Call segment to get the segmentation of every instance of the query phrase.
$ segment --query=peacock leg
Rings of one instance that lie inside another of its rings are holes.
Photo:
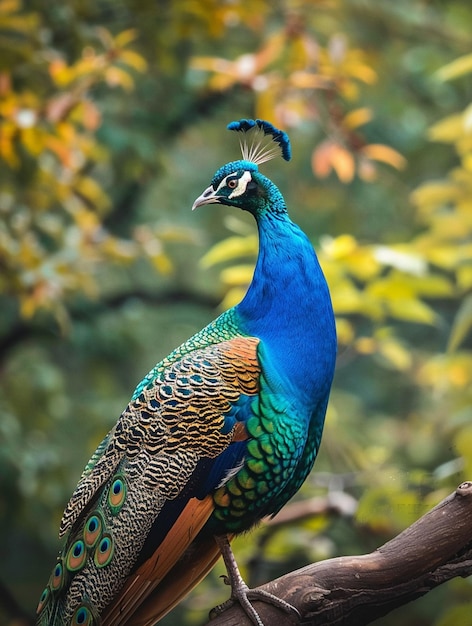
[[[293,613],[300,619],[300,615],[297,609],[287,602],[268,592],[260,589],[250,589],[242,578],[228,539],[226,535],[222,536],[215,536],[215,540],[221,552],[227,571],[229,581],[228,582],[231,586],[231,597],[225,602],[219,605],[213,609],[212,614],[220,614],[232,606],[237,601],[251,621],[257,626],[265,626],[257,612],[251,604],[251,600],[257,600],[265,602],[283,610],[288,613]]]

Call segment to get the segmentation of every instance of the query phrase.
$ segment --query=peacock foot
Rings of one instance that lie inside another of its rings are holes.
[[[226,584],[231,586],[231,596],[228,600],[214,608],[210,613],[210,618],[214,618],[238,602],[246,614],[255,626],[265,626],[259,615],[250,601],[258,600],[272,605],[294,615],[299,619],[300,615],[299,611],[293,606],[284,600],[262,589],[252,589],[248,587],[241,577],[237,564],[228,540],[226,536],[215,538],[223,557],[227,569],[228,575],[223,577]]]

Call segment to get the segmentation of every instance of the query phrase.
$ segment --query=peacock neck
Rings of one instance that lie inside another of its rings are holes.
[[[320,393],[320,386],[329,388],[334,368],[336,342],[333,313],[328,288],[313,247],[301,229],[290,220],[286,212],[266,213],[256,217],[260,239],[259,252],[252,282],[244,299],[235,309],[246,332],[262,339],[265,350],[269,352],[271,362],[278,365],[309,405],[317,401],[313,396],[314,390]]]

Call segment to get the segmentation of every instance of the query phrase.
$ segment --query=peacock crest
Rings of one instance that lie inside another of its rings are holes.
[[[291,158],[291,147],[288,135],[283,131],[276,128],[270,123],[264,120],[256,119],[257,120],[240,119],[242,120],[232,122],[227,126],[228,130],[232,130],[242,133],[240,140],[240,144],[242,155],[244,160],[259,165],[279,156],[288,162]]]

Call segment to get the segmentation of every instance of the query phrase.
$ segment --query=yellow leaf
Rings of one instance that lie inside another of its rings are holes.
[[[415,289],[416,293],[429,298],[450,296],[454,294],[454,289],[453,285],[449,279],[440,275],[429,274],[420,277],[412,276],[408,277],[408,281]]]
[[[114,87],[119,86],[128,91],[132,91],[134,87],[134,81],[130,74],[126,71],[115,66],[113,67],[109,67],[105,72],[105,79],[108,85]]]
[[[448,81],[472,72],[472,54],[468,54],[455,59],[455,60],[439,69],[436,73],[437,78],[442,81]]]
[[[268,37],[263,45],[256,54],[256,64],[259,72],[275,61],[285,49],[287,41],[287,37],[285,32],[282,30],[280,31],[276,31]]]
[[[20,161],[14,147],[14,138],[16,131],[15,125],[7,121],[1,125],[0,140],[0,156],[11,168],[18,168],[20,165]]]
[[[37,156],[43,151],[45,146],[44,137],[43,133],[37,128],[30,128],[24,129],[21,133],[21,141],[23,145],[32,155]]]
[[[172,273],[173,267],[172,262],[166,254],[162,252],[153,255],[149,255],[149,257],[157,271],[164,275],[168,275]]]
[[[359,354],[369,355],[375,353],[377,349],[377,343],[373,337],[367,337],[363,336],[358,338],[355,343],[355,348]]]
[[[448,143],[453,143],[462,137],[464,133],[464,125],[463,114],[459,113],[446,117],[429,128],[428,137],[431,141],[434,141]]]
[[[453,271],[462,259],[462,254],[460,249],[456,244],[452,245],[440,245],[436,237],[431,243],[431,244],[424,252],[426,258],[435,265],[444,269]]]
[[[379,353],[396,369],[400,371],[406,371],[411,367],[412,361],[411,353],[397,340],[391,338],[383,340],[379,344]]]
[[[341,259],[353,253],[358,248],[358,244],[355,238],[349,234],[344,234],[335,238],[331,238],[323,240],[323,249],[332,259]]]
[[[370,280],[378,274],[381,268],[380,264],[370,249],[361,247],[351,255],[348,260],[348,265],[347,269],[351,275],[364,281]]]
[[[226,59],[213,57],[206,57],[200,56],[198,57],[194,57],[191,59],[190,66],[192,69],[210,72],[224,72],[228,71],[232,65],[232,63]]]
[[[74,212],[74,218],[76,223],[80,228],[83,232],[89,235],[93,234],[100,227],[99,221],[95,213],[83,207]]]
[[[21,295],[20,298],[20,312],[21,316],[27,319],[32,318],[37,308],[36,299],[31,295]]]
[[[472,295],[468,295],[463,301],[455,317],[449,338],[447,350],[450,352],[454,352],[460,345],[471,331],[472,327]]]
[[[460,196],[461,192],[458,186],[454,183],[445,181],[443,182],[432,182],[426,183],[418,187],[411,195],[411,201],[425,214],[431,212],[431,210],[446,203],[456,201]]]
[[[147,68],[147,63],[145,59],[139,54],[133,51],[129,50],[123,50],[119,56],[120,60],[134,69],[139,72],[145,72]]]
[[[7,17],[5,16],[2,21],[3,22],[2,26],[4,30],[16,31],[23,34],[26,34],[32,31],[33,29],[38,27],[39,21],[38,15],[33,13],[28,14],[10,15]]]
[[[346,345],[350,344],[353,340],[355,335],[355,331],[353,326],[347,319],[336,317],[336,331],[337,335],[338,343]]]
[[[402,300],[412,298],[414,295],[414,290],[408,282],[401,275],[391,272],[390,274],[377,280],[373,281],[367,285],[366,292],[371,295],[386,300]]]
[[[221,304],[221,308],[225,310],[228,309],[237,304],[244,298],[247,289],[243,288],[236,287],[229,290],[226,294]]]
[[[462,241],[470,229],[470,224],[468,229],[467,218],[469,216],[464,215],[464,219],[456,212],[452,213],[440,214],[435,215],[429,220],[431,232],[435,236],[440,240],[457,240]]]
[[[360,153],[368,158],[388,164],[397,169],[403,169],[407,163],[406,159],[397,151],[389,146],[382,144],[371,144],[364,146],[360,149]]]
[[[137,33],[136,29],[128,29],[121,32],[114,38],[114,42],[116,47],[121,48],[126,46],[137,38]]]
[[[8,14],[18,12],[21,8],[21,0],[2,0],[0,3],[0,13],[5,15]]]
[[[331,80],[326,77],[309,72],[300,70],[290,74],[289,79],[290,85],[297,89],[326,89],[331,84]]]
[[[461,290],[465,291],[472,287],[472,265],[463,265],[458,268],[456,275],[457,279],[457,283]]]
[[[90,202],[96,208],[108,208],[110,204],[110,200],[97,182],[90,177],[85,176],[77,180],[76,185],[76,192]]]
[[[472,358],[468,352],[456,352],[445,355],[440,355],[428,360],[418,373],[418,380],[421,385],[436,387],[442,391],[449,388],[464,389],[470,385],[472,380]]]
[[[369,85],[375,84],[377,80],[377,74],[373,68],[364,64],[357,63],[353,64],[349,64],[349,74],[355,78]]]
[[[354,129],[367,123],[372,119],[373,115],[372,110],[366,107],[362,107],[354,110],[346,114],[343,120],[343,125],[350,129]]]
[[[243,256],[256,256],[258,247],[258,240],[256,235],[251,235],[244,237],[234,236],[226,239],[213,246],[202,258],[200,262],[203,268],[207,268],[217,264]]]
[[[360,312],[364,304],[363,299],[363,294],[354,285],[350,280],[347,279],[337,282],[332,292],[332,297],[333,307],[337,315],[338,314],[351,314]]]
[[[238,265],[222,270],[221,275],[221,279],[224,284],[232,287],[244,285],[248,285],[251,281],[253,276],[254,270],[254,265]]]
[[[269,87],[267,88],[256,92],[256,97],[255,110],[256,116],[260,119],[271,119],[275,121],[275,117],[279,98],[280,96],[278,90]]]
[[[121,262],[130,262],[136,258],[137,254],[137,247],[134,242],[116,238],[112,236],[105,236],[100,243],[100,247],[104,254],[114,260]]]
[[[433,309],[420,300],[412,298],[413,299],[392,299],[386,302],[387,309],[391,316],[397,319],[418,323],[430,324],[434,324],[436,317]]]

